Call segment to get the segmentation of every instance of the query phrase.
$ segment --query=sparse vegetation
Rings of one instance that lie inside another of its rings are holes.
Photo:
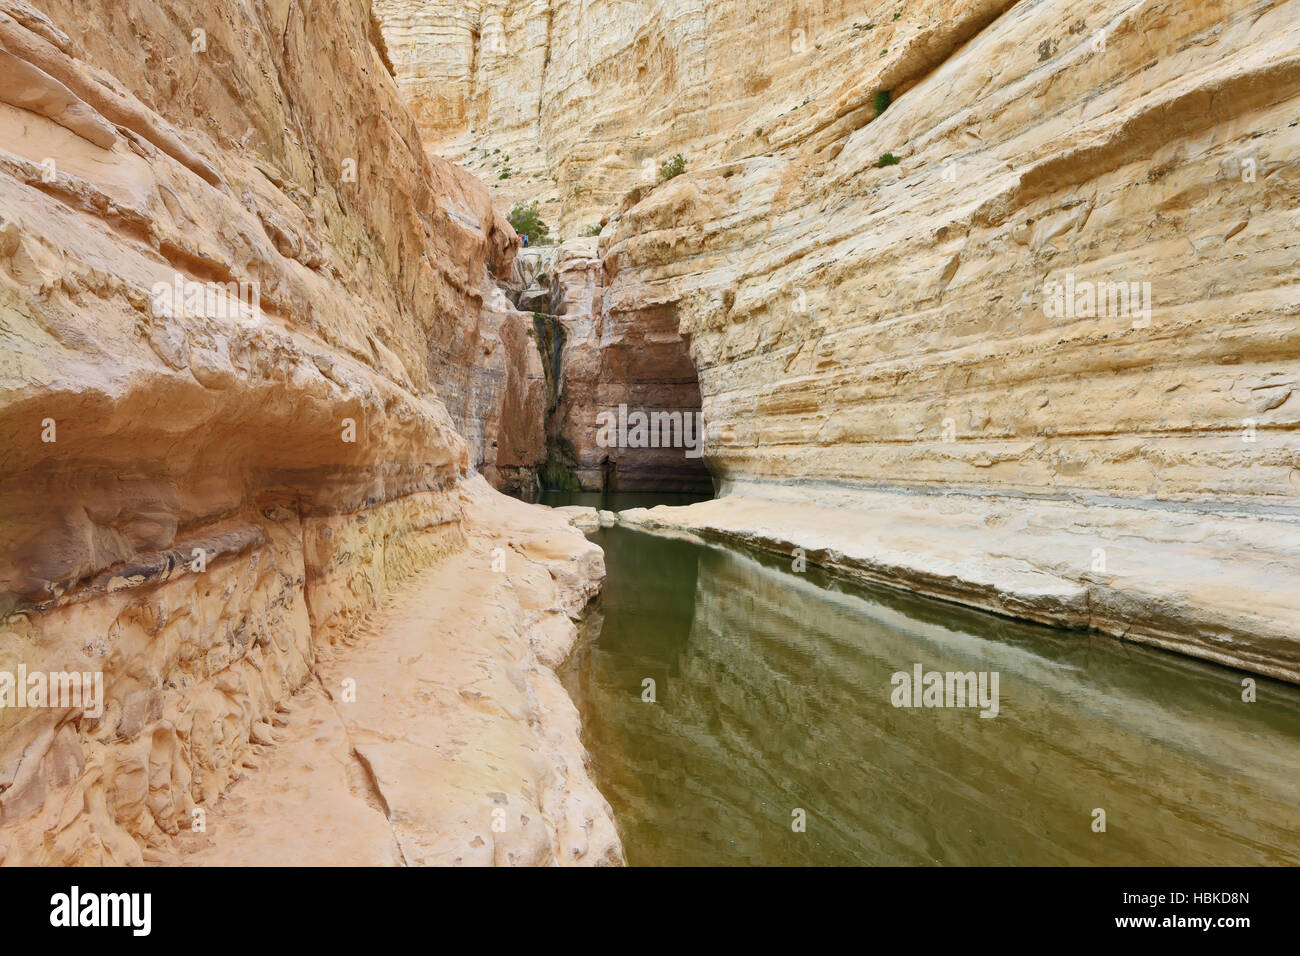
[[[585,237],[592,237],[597,236],[602,232],[602,227],[598,222],[587,227],[581,231],[580,236]]]
[[[571,469],[561,461],[551,458],[541,468],[539,477],[545,489],[572,492],[578,492],[582,490],[580,481]]]
[[[527,237],[528,241],[533,244],[542,244],[549,233],[549,228],[539,216],[536,200],[529,203],[520,203],[515,205],[507,216],[508,221],[517,234]]]
[[[900,158],[891,153],[888,152],[881,155],[876,165],[879,168],[892,165],[896,165],[902,162]]]
[[[686,162],[682,154],[678,153],[673,156],[669,161],[661,165],[659,172],[660,181],[667,181],[680,175],[686,171]]]
[[[508,169],[502,171],[498,177],[502,180],[511,178],[511,173]]]
[[[873,104],[877,117],[881,114],[888,108],[891,103],[891,92],[888,90],[880,90],[874,95]]]

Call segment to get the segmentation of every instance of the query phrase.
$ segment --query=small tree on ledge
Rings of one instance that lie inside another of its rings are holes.
[[[514,231],[525,239],[525,244],[535,244],[541,241],[549,234],[549,228],[541,219],[538,212],[536,200],[529,203],[519,203],[514,206],[507,218]]]

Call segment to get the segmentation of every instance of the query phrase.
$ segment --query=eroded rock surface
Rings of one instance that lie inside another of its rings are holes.
[[[384,29],[436,29],[461,51],[499,35],[509,55],[459,55],[438,61],[453,107],[425,137],[430,149],[459,158],[490,183],[504,153],[539,166],[497,199],[535,198],[566,233],[606,221],[595,338],[602,353],[621,337],[673,332],[688,347],[709,429],[707,460],[722,489],[778,485],[772,509],[794,495],[812,508],[830,501],[820,485],[863,492],[844,508],[900,508],[879,516],[887,527],[943,497],[1038,515],[1028,498],[1053,500],[1052,519],[1087,531],[1051,562],[1065,581],[1089,578],[1097,550],[1114,548],[1106,507],[1137,507],[1141,559],[1184,575],[1172,603],[1205,572],[1244,582],[1262,617],[1240,616],[1229,592],[1209,585],[1186,609],[1215,605],[1179,649],[1218,660],[1227,644],[1240,665],[1294,676],[1300,661],[1294,541],[1300,513],[1300,362],[1296,268],[1300,13],[1292,2],[1162,3],[943,0],[898,4],[532,2],[412,3],[382,0]],[[950,540],[906,534],[907,565],[954,562],[973,594],[982,587],[977,564],[1041,566],[1040,539],[1021,534],[979,534],[957,555]],[[1136,639],[1173,644],[1164,612],[1142,602],[1086,618]],[[640,368],[576,358],[574,385],[630,393]],[[1185,535],[1186,513],[1248,522],[1250,548],[1234,551],[1235,532],[1202,547]],[[413,50],[394,59],[400,84],[416,104],[431,66]],[[686,173],[655,184],[657,165],[681,151]],[[998,609],[1026,613],[1009,598]]]
[[[176,6],[137,0],[109,3],[3,0],[0,16],[0,509],[0,670],[103,673],[102,714],[79,705],[0,709],[0,860],[6,863],[101,864],[166,859],[200,808],[211,808],[273,736],[278,708],[315,679],[322,651],[347,637],[400,584],[466,550],[463,485],[476,467],[501,484],[524,479],[543,454],[540,363],[523,318],[495,288],[510,269],[518,241],[473,176],[426,154],[392,80],[381,35],[365,0]],[[524,654],[526,637],[505,629],[497,636]]]
[[[566,239],[606,217],[632,189],[655,184],[661,164],[681,152],[691,166],[711,165],[783,149],[856,104],[835,101],[836,87],[917,25],[891,20],[898,4],[847,5],[810,0],[752,3],[738,0],[377,0],[375,7],[401,88],[430,150],[464,164],[489,184],[500,209],[519,201],[537,200],[544,220],[559,223]],[[947,2],[929,5],[945,17],[967,20],[966,7],[998,9],[1009,4]],[[854,44],[844,42],[851,29],[874,21],[872,28],[854,33]]]
[[[188,834],[180,843],[180,861],[202,865],[305,863],[364,865],[619,865],[623,856],[608,805],[587,777],[577,711],[553,672],[577,637],[573,620],[603,579],[602,552],[576,531],[564,533],[561,517],[492,494],[478,478],[462,487],[468,548],[412,578],[362,628],[323,655],[314,680],[287,703],[270,746],[254,747],[256,767],[208,813],[204,834]]]

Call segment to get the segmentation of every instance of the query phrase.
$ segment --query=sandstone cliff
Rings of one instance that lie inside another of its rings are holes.
[[[574,638],[572,617],[601,577],[599,556],[558,518],[503,502],[481,482],[525,486],[556,463],[589,486],[620,476],[644,486],[678,487],[698,477],[673,450],[608,454],[594,436],[598,416],[620,406],[707,414],[707,463],[726,495],[698,507],[625,515],[627,522],[733,538],[1004,614],[1098,629],[1290,680],[1300,680],[1300,498],[1296,235],[1300,23],[1295,2],[921,0],[917,4],[668,0],[391,0],[191,6],[161,0],[0,2],[0,670],[102,672],[105,708],[0,709],[0,861],[11,863],[239,862],[337,826],[366,837],[321,846],[321,862],[617,862],[610,814],[586,778],[574,715],[549,670]],[[516,270],[517,241],[500,215],[519,199],[535,199],[568,242]],[[678,152],[685,174],[660,183],[657,168]],[[513,756],[483,768],[472,755],[496,748]]]
[[[464,551],[467,539],[495,536],[489,508],[467,517],[460,488],[475,466],[502,484],[521,479],[544,458],[542,369],[524,316],[503,299],[494,281],[508,274],[518,242],[474,177],[426,155],[392,80],[382,38],[366,1],[192,5],[140,0],[106,3],[4,0],[0,12],[0,502],[0,670],[103,673],[102,714],[83,706],[0,709],[0,860],[9,863],[135,863],[169,856],[172,837],[193,826],[195,808],[210,810],[267,745],[278,710],[313,678],[322,649],[354,635],[367,614],[403,581]],[[484,633],[526,651],[538,614],[521,612]],[[584,780],[576,733],[537,747],[569,749],[573,778]],[[600,568],[587,556],[567,598],[587,594]],[[544,557],[567,568],[583,556],[579,545]],[[528,739],[546,729],[519,712]]]
[[[558,222],[566,238],[609,214],[633,187],[654,185],[660,165],[680,151],[694,166],[745,158],[790,145],[814,111],[803,110],[816,92],[826,96],[865,61],[904,33],[892,17],[901,4],[868,4],[865,8],[818,0],[755,3],[733,0],[377,0],[375,5],[400,85],[430,150],[464,164],[485,179],[502,209],[519,200],[538,199],[544,219]],[[990,18],[991,3],[938,3],[943,16]],[[878,21],[845,42],[852,27]]]
[[[379,0],[398,78],[432,150],[456,155],[463,139],[534,157],[565,184],[555,210],[565,226],[629,206],[603,250],[605,321],[675,310],[691,343],[715,423],[734,437],[711,447],[710,461],[723,476],[788,473],[871,483],[1079,489],[1138,496],[1289,499],[1300,489],[1293,444],[1295,353],[1291,258],[1278,242],[1293,225],[1296,7],[1291,2],[1198,4],[935,2],[828,13],[836,5],[534,0],[415,3]],[[1045,317],[1043,286],[1069,272],[1082,281],[1151,282],[1151,327],[1135,328],[1122,316]],[[657,163],[676,150],[691,157],[687,175],[649,189],[641,178],[640,154]],[[573,172],[594,154],[619,156],[618,173]],[[1265,439],[1243,443],[1249,418]]]
[[[786,549],[818,549],[826,562],[1006,613],[1102,629],[1295,680],[1300,677],[1297,645],[1300,463],[1296,257],[1300,10],[1294,2],[1042,3],[979,0],[865,4],[530,0],[416,4],[380,0],[381,18],[390,37],[432,31],[444,39],[436,63],[420,44],[396,47],[394,67],[433,148],[496,182],[498,149],[529,174],[497,183],[499,204],[536,197],[566,235],[603,220],[599,301],[589,316],[601,352],[628,330],[670,329],[688,346],[710,430],[707,462],[729,498],[661,522],[701,526]],[[598,388],[618,389],[654,368],[655,361],[595,374]],[[686,174],[655,184],[654,168],[674,152],[687,156]],[[938,509],[964,515],[968,528],[927,518]],[[586,400],[584,429],[604,405]]]
[[[961,4],[950,18],[910,5],[899,22],[907,37],[837,91],[839,118],[819,112],[786,152],[672,180],[624,214],[606,260],[610,314],[675,312],[692,345],[712,434],[709,464],[733,491],[763,483],[819,482],[863,489],[849,502],[812,489],[808,495],[876,520],[840,522],[831,555],[868,556],[874,575],[1010,613],[1101,629],[1294,680],[1300,679],[1297,495],[1300,489],[1296,259],[1287,249],[1296,226],[1300,19],[1290,3],[1188,4],[1015,4],[990,24],[977,4]],[[1143,307],[1053,308],[1053,284],[1111,284],[1142,290]],[[985,523],[958,541],[934,510],[950,508]],[[988,576],[1005,563],[1029,576],[1020,586],[991,587]],[[853,111],[872,89],[894,91],[886,111]],[[821,546],[812,518],[786,545]],[[773,503],[761,525],[791,508]]]

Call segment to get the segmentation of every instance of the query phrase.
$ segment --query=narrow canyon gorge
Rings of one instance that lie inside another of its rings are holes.
[[[612,751],[630,737],[587,709],[603,701],[598,640],[607,559],[624,574],[602,614],[631,630],[679,600],[697,631],[740,634],[746,586],[781,614],[751,633],[771,653],[840,586],[877,588],[937,632],[966,634],[953,608],[1014,630],[1015,653],[980,652],[1036,689],[1001,704],[1021,732],[1087,737],[1088,707],[1053,709],[1060,668],[1023,665],[1036,640],[1145,645],[1116,668],[1131,726],[1163,733],[1140,697],[1144,680],[1185,666],[1232,697],[1259,678],[1294,716],[1300,664],[1300,8],[1298,0],[866,0],[248,0],[0,0],[0,863],[11,865],[611,865],[675,859],[626,846],[632,773]],[[1296,727],[1243,749],[1271,769],[1264,833],[1231,834],[1296,862]],[[730,548],[661,553],[691,566],[690,594],[651,593],[655,547]],[[756,686],[776,671],[707,646],[697,680],[734,670]],[[56,700],[57,675],[96,676],[102,692]],[[827,577],[783,587],[763,561]],[[896,621],[876,642],[913,666]],[[1225,840],[1205,842],[1212,861],[1244,862]],[[1199,772],[1175,740],[1168,774]],[[51,675],[34,700],[25,675]]]

